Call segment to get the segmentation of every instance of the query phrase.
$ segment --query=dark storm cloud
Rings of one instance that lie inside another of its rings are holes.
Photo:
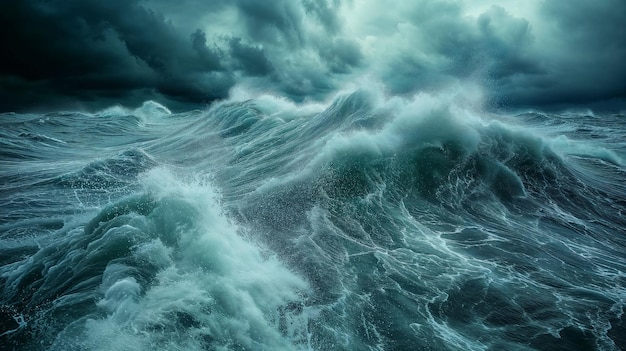
[[[245,74],[258,78],[242,80],[249,86],[264,91],[277,91],[296,101],[302,101],[306,99],[324,99],[341,84],[345,74],[352,72],[361,62],[362,54],[356,41],[341,37],[341,22],[338,16],[340,1],[314,0],[295,1],[291,0],[269,0],[265,1],[247,0],[239,0],[232,3],[238,13],[242,23],[241,36],[245,36],[252,45],[244,45],[240,38],[229,41],[234,67],[241,69]]]
[[[2,56],[0,70],[5,82],[9,78],[15,83],[10,86],[2,84],[2,109],[18,109],[24,105],[33,106],[57,100],[61,102],[72,96],[87,102],[108,96],[121,98],[135,96],[141,99],[152,96],[165,95],[177,100],[194,102],[226,96],[232,82],[228,83],[228,74],[218,74],[222,69],[218,53],[207,46],[200,36],[182,36],[158,14],[142,7],[137,1],[71,0],[62,1],[8,0],[0,3],[0,19],[4,26],[0,39],[9,50]],[[216,77],[221,84],[214,84]],[[221,86],[221,90],[214,87]]]
[[[319,20],[327,31],[333,33],[338,33],[341,28],[341,22],[337,14],[340,7],[340,1],[334,0],[330,2],[326,0],[303,0],[303,4],[306,12],[314,14]]]
[[[271,73],[274,69],[270,61],[266,57],[263,49],[243,44],[241,38],[232,38],[229,42],[231,56],[235,62],[237,68],[252,76],[263,76]]]
[[[565,2],[552,0],[543,2],[539,10],[541,20],[552,25],[542,34],[552,39],[549,45],[541,46],[542,51],[537,54],[537,60],[544,61],[545,74],[527,80],[537,90],[536,94],[520,94],[520,100],[532,104],[566,105],[575,104],[595,104],[605,102],[622,102],[622,109],[626,100],[626,31],[624,25],[626,21],[626,3],[621,0],[591,1],[574,0]]]
[[[336,82],[332,75],[336,73],[346,73],[360,62],[359,46],[353,41],[333,37],[340,29],[340,22],[334,10],[340,2],[329,3],[324,0],[308,0],[304,2],[285,0],[258,1],[254,0],[215,1],[182,0],[172,7],[172,2],[159,0],[7,0],[0,3],[0,19],[4,27],[0,35],[4,47],[9,48],[0,60],[0,110],[17,110],[39,106],[63,106],[75,99],[74,105],[96,106],[100,102],[138,103],[143,99],[154,98],[187,103],[203,103],[226,97],[238,79],[264,89],[281,91],[298,101],[310,96],[320,97],[332,90]]]
[[[391,62],[402,63],[394,67],[388,66],[384,73],[392,88],[399,92],[411,91],[448,84],[452,80],[471,79],[484,87],[489,102],[506,106],[564,107],[568,105],[600,105],[606,102],[625,100],[626,64],[626,32],[620,29],[626,21],[626,5],[621,0],[598,2],[581,0],[564,2],[552,0],[539,3],[536,13],[528,19],[513,14],[498,6],[492,6],[475,16],[466,16],[461,2],[422,1],[408,22],[415,27],[417,54],[400,54]]]
[[[337,38],[319,46],[320,57],[325,61],[329,69],[334,73],[348,73],[353,68],[359,66],[363,58],[363,56],[357,43],[343,38]]]
[[[302,12],[297,2],[290,0],[274,0],[268,1],[246,0],[237,0],[236,5],[244,16],[248,36],[256,41],[274,43],[280,42],[281,44],[289,46],[298,46],[304,41],[302,25]]]
[[[414,50],[407,50],[403,47],[396,51],[390,50],[391,58],[382,62],[382,74],[394,93],[404,93],[431,88],[438,89],[454,81],[468,79],[489,82],[499,82],[507,80],[516,75],[531,75],[541,72],[541,66],[526,53],[534,40],[528,20],[514,17],[501,7],[493,6],[476,18],[465,16],[459,3],[436,1],[424,1],[421,7],[413,9],[399,35],[409,40],[408,44],[414,46]],[[407,45],[404,40],[401,45]]]
[[[547,107],[564,108],[574,105],[596,107],[600,109],[613,106],[626,106],[626,33],[623,28],[626,18],[626,3],[620,0],[612,0],[599,2],[579,0],[565,2],[552,0],[541,2],[534,20],[538,25],[528,34],[537,40],[525,43],[516,40],[510,41],[514,46],[501,51],[505,54],[498,64],[489,68],[490,77],[489,94],[492,98],[513,106]],[[521,55],[509,55],[517,52]]]
[[[394,93],[412,93],[423,90],[435,90],[469,80],[483,87],[487,102],[502,107],[563,107],[569,105],[601,105],[605,102],[626,101],[625,84],[626,41],[624,27],[626,12],[626,4],[621,0],[597,1],[579,0],[566,2],[554,0],[526,2],[523,9],[515,1],[501,1],[491,6],[488,1],[465,2],[449,0],[424,0],[410,3],[398,3],[399,9],[390,15],[382,15],[382,7],[370,2],[374,9],[364,13],[370,26],[371,41],[366,57],[368,65]]]
[[[483,87],[487,102],[496,106],[555,106],[573,104],[600,104],[605,101],[626,101],[625,72],[626,53],[623,25],[626,21],[626,7],[622,0],[527,1],[523,6],[513,0],[492,1],[488,0],[349,1],[331,0],[178,0],[4,0],[0,2],[1,40],[5,49],[0,58],[0,110],[18,110],[36,107],[99,106],[112,103],[137,104],[146,99],[156,99],[172,106],[178,104],[201,104],[227,97],[231,89],[237,84],[261,91],[273,91],[297,101],[323,99],[346,83],[367,75],[379,80],[394,94],[411,94],[418,91],[445,89],[449,86],[469,81]]]

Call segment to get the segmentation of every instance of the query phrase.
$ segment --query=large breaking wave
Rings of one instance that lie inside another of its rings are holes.
[[[411,98],[387,97],[376,91],[361,90],[338,95],[329,105],[294,105],[280,98],[265,96],[239,101],[225,101],[205,110],[174,114],[152,101],[135,110],[117,107],[93,114],[71,112],[37,115],[4,114],[2,120],[1,317],[1,341],[11,349],[93,350],[101,349],[318,350],[618,350],[626,344],[624,315],[626,198],[626,124],[622,115],[524,113],[515,115],[487,113],[453,96],[420,94]]]

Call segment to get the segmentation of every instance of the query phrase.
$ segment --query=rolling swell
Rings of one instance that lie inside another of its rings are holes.
[[[475,349],[492,348],[515,349],[615,349],[615,338],[623,328],[623,300],[615,289],[623,279],[620,252],[624,249],[622,238],[615,235],[624,222],[623,217],[614,211],[618,197],[582,182],[576,175],[576,166],[551,148],[549,136],[536,136],[529,129],[507,127],[503,122],[483,120],[428,97],[400,107],[359,105],[359,94],[341,100],[319,116],[337,112],[333,127],[325,130],[318,121],[305,121],[300,134],[285,140],[272,153],[298,145],[301,154],[308,154],[308,163],[282,163],[289,176],[269,181],[241,200],[240,211],[253,227],[264,228],[268,245],[285,257],[312,282],[325,324],[313,332],[321,349],[384,346],[390,349]],[[386,123],[359,123],[369,116],[381,116]],[[345,343],[329,347],[328,340],[344,339]],[[317,131],[311,145],[306,145],[308,135]],[[329,333],[327,322],[336,327]]]
[[[98,349],[104,347],[140,350],[150,348],[220,349],[411,350],[619,350],[624,344],[624,226],[624,128],[619,117],[608,115],[612,128],[605,128],[597,116],[530,113],[514,116],[482,114],[450,97],[423,95],[407,98],[387,98],[374,90],[339,95],[329,106],[297,105],[269,96],[220,103],[207,110],[173,114],[151,102],[136,110],[113,108],[91,116],[109,124],[101,133],[89,126],[99,153],[78,150],[80,140],[59,138],[59,132],[72,124],[58,123],[57,129],[41,131],[39,123],[18,132],[48,135],[67,143],[59,158],[75,154],[79,161],[36,170],[29,181],[17,176],[17,161],[5,173],[13,179],[2,199],[13,206],[2,225],[4,263],[2,269],[2,339],[21,349]],[[34,197],[43,193],[39,209],[18,207],[21,198]],[[125,137],[106,143],[115,125]],[[34,154],[39,162],[55,159],[50,153]]]

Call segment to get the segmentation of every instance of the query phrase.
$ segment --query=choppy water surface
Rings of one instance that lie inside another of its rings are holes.
[[[626,347],[626,163],[626,116],[574,112],[554,115],[537,112],[509,115],[483,113],[443,97],[421,95],[411,98],[385,98],[374,92],[359,91],[341,95],[328,105],[294,105],[269,95],[244,101],[226,101],[205,110],[173,114],[152,101],[135,110],[116,107],[98,113],[0,114],[0,343],[5,350],[617,350]]]

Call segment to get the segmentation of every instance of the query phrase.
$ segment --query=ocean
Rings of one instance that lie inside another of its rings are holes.
[[[176,113],[151,100],[137,108],[116,106],[98,112],[2,113],[0,119],[0,350],[622,350],[626,343],[626,114],[598,114],[583,110],[553,113],[539,111],[491,112],[453,94],[420,94],[400,98],[366,88],[343,92],[327,103],[295,103],[272,95],[232,98],[198,110]]]

